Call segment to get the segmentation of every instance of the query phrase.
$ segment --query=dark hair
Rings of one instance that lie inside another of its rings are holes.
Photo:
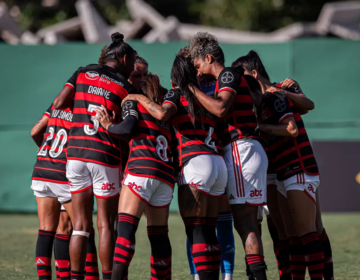
[[[191,40],[188,49],[192,59],[197,58],[195,57],[200,57],[204,59],[206,56],[208,54],[213,56],[217,62],[224,65],[225,61],[225,59],[224,54],[222,49],[219,45],[217,38],[213,35],[207,32],[198,32]]]
[[[194,87],[197,83],[197,71],[193,65],[190,60],[186,59],[183,55],[177,55],[173,63],[171,71],[171,79],[174,86],[179,87],[181,91],[183,96],[185,97],[188,102],[189,112],[190,113],[193,125],[195,125],[195,115],[193,97],[193,93],[189,90],[189,85]]]
[[[140,63],[144,64],[144,66],[145,64],[147,68],[149,65],[147,61],[143,58],[138,55],[136,55],[135,60],[135,64]]]
[[[234,61],[231,66],[235,68],[240,66],[244,69],[249,72],[255,70],[263,77],[270,81],[269,75],[268,74],[257,52],[253,50],[252,50],[245,56],[243,56]]]
[[[159,76],[155,74],[149,73],[146,78],[146,80],[143,86],[142,85],[142,90],[145,94],[148,97],[158,104],[161,104],[164,95],[166,94],[167,90],[161,86],[160,80]]]
[[[100,57],[98,62],[100,65],[104,65],[109,61],[117,60],[118,59],[124,57],[125,54],[129,55],[132,54],[136,54],[136,52],[131,46],[124,42],[124,35],[123,35],[118,32],[111,34],[112,43],[108,46],[106,45],[102,48]]]

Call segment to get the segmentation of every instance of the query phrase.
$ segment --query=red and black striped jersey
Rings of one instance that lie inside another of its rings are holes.
[[[173,187],[175,182],[174,175],[174,171],[170,146],[173,137],[172,134],[172,128],[168,123],[158,120],[151,116],[143,106],[135,101],[128,101],[123,105],[122,112],[123,119],[131,115],[138,118],[136,132],[131,138],[129,146],[130,148],[130,153],[125,172],[132,175],[157,179],[166,183]]]
[[[46,130],[42,144],[38,152],[37,159],[32,176],[32,180],[46,181],[63,184],[67,184],[68,182],[66,175],[66,165],[67,161],[66,154],[68,142],[68,137],[71,126],[73,115],[70,108],[63,110],[57,110],[51,105],[44,114],[49,117]]]
[[[96,109],[102,105],[106,107],[111,116],[113,111],[117,116],[121,116],[121,105],[122,99],[135,90],[131,84],[119,73],[114,69],[108,66],[102,65],[90,65],[80,68],[76,71],[66,84],[75,91],[74,100],[73,121],[70,133],[67,156],[69,160],[77,160],[91,162],[112,167],[121,165],[121,153],[119,136],[108,133],[99,123],[94,117],[96,114]]]
[[[276,174],[278,180],[282,181],[302,172],[315,176],[319,174],[317,163],[302,119],[296,108],[289,99],[281,97],[273,92],[264,93],[262,105],[262,118],[266,123],[273,124],[277,124],[282,122],[289,117],[293,117],[298,128],[298,133],[297,137],[289,137],[273,136],[270,142],[269,151],[268,155]]]
[[[218,128],[221,142],[225,145],[235,140],[245,138],[258,138],[256,132],[258,124],[253,102],[249,87],[245,79],[239,72],[232,68],[226,67],[221,72],[216,83],[215,96],[218,97],[218,94],[223,91],[230,91],[236,96],[227,114],[223,120],[219,120]]]
[[[195,127],[192,122],[187,100],[182,94],[180,89],[174,89],[167,92],[167,93],[164,97],[163,104],[170,104],[176,108],[176,113],[172,118],[171,123],[174,127],[177,141],[177,156],[176,161],[178,161],[181,167],[185,162],[198,155],[203,154],[218,154],[217,144],[218,138],[216,131],[216,120],[215,116],[206,110],[197,99],[193,98],[195,119]]]

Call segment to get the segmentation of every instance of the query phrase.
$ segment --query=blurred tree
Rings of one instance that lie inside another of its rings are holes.
[[[229,28],[256,31],[272,31],[295,22],[304,22],[316,20],[322,7],[326,2],[341,1],[347,1],[344,0],[236,0],[144,0],[148,3],[164,16],[174,15],[182,22],[199,24]],[[74,0],[53,0],[56,4],[49,7],[42,6],[43,0],[4,0],[11,7],[15,5],[19,7],[21,12],[18,19],[21,24],[25,29],[29,29],[35,31],[55,23],[77,16]],[[124,0],[90,0],[109,24],[113,24],[120,19],[130,19]]]

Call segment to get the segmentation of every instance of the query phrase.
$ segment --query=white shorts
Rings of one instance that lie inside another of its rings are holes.
[[[277,183],[275,182],[277,181],[276,177],[277,178],[276,174],[267,174],[267,185],[275,185],[276,187]]]
[[[259,220],[263,220],[263,213],[264,215],[264,212],[267,217],[270,213],[267,206],[266,205],[264,206],[258,206],[258,212],[257,219]]]
[[[187,185],[192,186],[201,192],[207,195],[214,196],[220,196],[224,194],[227,183],[227,173],[226,166],[224,160],[221,156],[215,155],[208,155],[199,155],[191,159],[185,163],[178,177],[178,186]]]
[[[318,188],[320,184],[320,180],[318,175],[316,176],[312,176],[305,173],[299,173],[283,181],[277,181],[277,189],[283,196],[287,197],[286,192],[292,190],[297,190],[304,191],[316,204],[316,191]]]
[[[66,202],[71,201],[71,196],[70,189],[68,184],[63,184],[55,183],[44,181],[32,180],[32,183],[31,188],[34,192],[35,197],[53,197],[58,199],[58,200],[61,204]]]
[[[163,182],[157,179],[150,178],[131,175],[132,174],[125,174],[123,182],[123,185],[128,186],[131,191],[142,200],[149,204],[150,207],[160,208],[169,206],[172,200],[173,196],[174,189],[170,185]]]
[[[120,191],[120,167],[110,167],[102,165],[89,162],[85,162],[76,160],[68,160],[66,168],[66,174],[68,181],[69,179],[70,190],[72,194],[75,194],[86,190],[92,188],[94,195],[98,198],[102,198],[106,199],[118,196]]]
[[[253,206],[258,206],[265,205],[267,200],[267,178],[268,158],[261,144],[256,139],[239,139],[225,146],[224,149],[225,162],[228,170],[228,177],[227,192],[230,204],[247,204]]]

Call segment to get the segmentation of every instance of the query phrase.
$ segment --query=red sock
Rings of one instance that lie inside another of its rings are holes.
[[[106,271],[102,270],[103,280],[111,280],[112,272],[113,271]]]
[[[246,256],[246,260],[249,266],[251,272],[254,277],[254,279],[261,280],[267,280],[266,271],[267,268],[264,260],[264,256],[262,256],[258,254],[247,254]]]
[[[71,270],[71,280],[84,280],[85,278],[85,271],[77,271]]]

